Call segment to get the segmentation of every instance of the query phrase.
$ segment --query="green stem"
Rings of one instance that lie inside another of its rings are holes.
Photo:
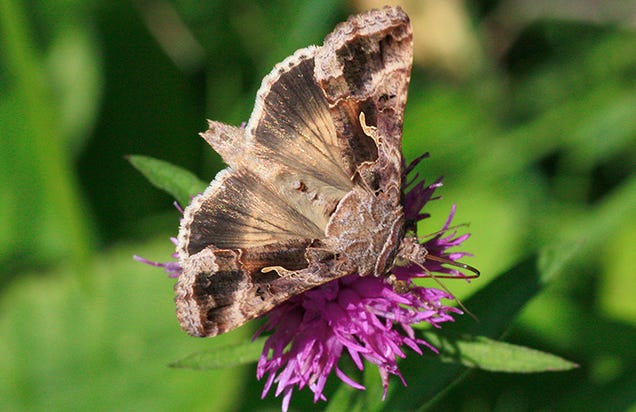
[[[41,198],[43,202],[36,211],[41,213],[45,208],[49,210],[71,257],[71,262],[80,277],[86,277],[93,249],[87,217],[84,211],[78,183],[72,169],[69,151],[65,149],[63,140],[54,109],[55,105],[42,66],[42,59],[37,52],[29,28],[29,22],[25,17],[22,1],[0,0],[0,40],[5,56],[5,63],[14,86],[13,90],[23,108],[26,136],[14,136],[16,146],[24,147],[31,158],[31,170],[21,170],[31,182],[37,182],[36,186],[42,189]]]

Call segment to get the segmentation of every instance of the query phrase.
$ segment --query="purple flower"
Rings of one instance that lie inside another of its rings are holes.
[[[178,278],[182,270],[182,268],[178,261],[178,253],[175,252],[170,256],[175,260],[166,262],[159,262],[150,260],[137,255],[132,256],[134,257],[132,258],[141,263],[156,267],[162,267],[169,277],[174,278]],[[180,213],[182,216],[184,211],[182,207],[175,201],[174,206]],[[178,244],[178,239],[174,237],[171,237],[170,240],[176,247]]]
[[[175,260],[166,262],[159,262],[150,260],[134,254],[133,258],[139,262],[152,266],[157,267],[162,267],[169,277],[176,278],[180,275],[182,269],[179,263],[176,259],[178,259],[178,255],[176,252],[170,255]],[[171,236],[170,240],[175,246],[178,244],[178,240]]]
[[[452,314],[462,314],[461,310],[441,303],[445,299],[452,300],[453,296],[443,290],[418,286],[413,279],[435,276],[431,272],[441,273],[441,277],[468,278],[462,272],[442,265],[452,263],[469,254],[464,252],[449,252],[450,248],[458,246],[471,235],[459,235],[450,226],[456,210],[454,205],[444,226],[422,243],[428,252],[427,259],[420,265],[414,263],[392,268],[391,281],[381,277],[351,275],[340,278],[296,296],[270,311],[265,324],[254,336],[270,331],[257,366],[257,379],[265,378],[263,397],[275,386],[275,396],[282,396],[282,411],[288,410],[293,390],[308,387],[314,394],[314,402],[326,399],[322,391],[332,371],[339,379],[358,390],[366,389],[339,369],[340,358],[348,355],[359,370],[364,370],[364,361],[377,366],[384,389],[383,400],[386,395],[390,375],[396,375],[406,385],[397,364],[398,358],[405,358],[408,349],[421,355],[424,347],[436,353],[437,349],[416,335],[413,326],[425,322],[437,328],[444,322],[453,321]],[[428,185],[416,174],[413,179],[405,184],[404,210],[407,229],[414,230],[418,221],[430,217],[421,209],[431,200],[439,199],[433,193],[442,185],[441,178]],[[135,256],[138,261],[163,268],[174,278],[182,271],[177,261],[159,263]],[[405,177],[428,154],[424,154],[405,168]]]
[[[348,355],[359,370],[365,369],[363,360],[378,367],[384,389],[384,398],[387,394],[389,375],[397,375],[406,386],[397,364],[398,358],[405,358],[408,349],[422,355],[422,347],[438,352],[432,345],[415,335],[413,325],[425,322],[439,328],[441,323],[453,320],[452,313],[462,314],[460,310],[442,303],[442,299],[454,299],[446,292],[438,289],[417,286],[412,279],[431,276],[431,272],[461,278],[466,277],[460,271],[443,267],[441,262],[426,259],[422,267],[415,264],[393,268],[392,273],[396,280],[404,283],[408,287],[406,293],[398,293],[385,278],[351,275],[336,280],[294,297],[267,314],[267,322],[256,336],[266,331],[273,331],[266,342],[257,367],[257,378],[265,378],[263,398],[275,384],[275,396],[283,395],[282,410],[287,411],[294,388],[301,389],[307,386],[314,394],[314,402],[326,399],[322,391],[332,370],[344,382],[357,389],[365,389],[362,385],[347,376],[338,366],[341,356]],[[469,235],[457,236],[454,230],[448,233],[455,210],[454,206],[445,224],[438,233],[423,243],[430,256],[453,262],[468,254],[461,252],[449,253],[448,249],[461,244]],[[406,184],[405,207],[405,218],[413,224],[430,215],[419,213],[425,204],[433,198],[435,189],[441,186],[441,178],[427,186],[422,180]],[[410,171],[425,155],[408,166],[405,173]]]

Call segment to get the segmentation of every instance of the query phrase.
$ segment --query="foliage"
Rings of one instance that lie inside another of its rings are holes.
[[[165,261],[174,250],[167,238],[176,234],[179,216],[172,206],[173,198],[155,189],[125,160],[129,154],[142,154],[176,164],[208,182],[223,165],[196,133],[206,128],[206,117],[237,125],[248,119],[259,82],[272,65],[301,47],[317,42],[354,9],[343,1],[240,1],[60,2],[0,0],[0,206],[0,371],[0,410],[279,410],[278,399],[259,400],[263,384],[256,381],[253,363],[209,372],[167,367],[190,354],[232,348],[248,359],[253,349],[244,346],[258,325],[253,324],[212,340],[198,340],[181,333],[173,317],[172,280],[130,258],[134,254]],[[636,308],[633,263],[636,228],[636,35],[628,10],[633,2],[560,2],[558,8],[509,7],[520,2],[480,1],[462,6],[462,2],[428,2],[438,7],[406,7],[413,20],[418,51],[405,118],[404,150],[408,160],[427,150],[432,156],[417,169],[428,180],[444,174],[443,199],[433,203],[431,228],[440,226],[452,204],[459,206],[456,220],[469,223],[472,236],[466,248],[476,255],[468,262],[481,270],[483,277],[469,284],[445,282],[480,321],[465,316],[438,335],[442,358],[410,356],[402,365],[408,388],[394,379],[386,402],[382,403],[379,378],[371,372],[361,377],[369,391],[361,392],[329,382],[329,410],[391,410],[433,407],[437,410],[622,410],[636,406]],[[480,351],[487,339],[494,339],[523,365],[524,356],[554,353],[581,365],[570,372],[531,374],[496,373],[463,367],[469,354],[475,365],[497,369]],[[314,410],[309,394],[297,394],[291,408]],[[170,169],[190,184],[189,195],[199,187],[198,178]],[[437,24],[443,6],[456,24]],[[365,8],[372,1],[356,1]]]

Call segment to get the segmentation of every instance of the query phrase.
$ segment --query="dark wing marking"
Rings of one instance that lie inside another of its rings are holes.
[[[377,190],[385,190],[387,186],[401,179],[401,142],[403,117],[412,61],[412,33],[408,17],[400,8],[385,8],[353,16],[347,21],[338,25],[327,38],[315,58],[316,66],[315,73],[316,79],[323,89],[331,108],[331,113],[338,131],[339,144],[350,169],[357,172],[364,163],[374,162],[371,168],[365,167],[367,174],[362,176],[367,186]],[[360,113],[364,113],[367,125],[377,127],[375,139],[370,138],[360,123]]]
[[[184,330],[194,336],[214,336],[235,329],[246,322],[259,316],[291,297],[329,280],[336,276],[318,264],[309,267],[305,256],[306,248],[310,245],[310,240],[293,240],[254,248],[235,250],[220,250],[209,246],[187,260],[175,288],[178,320]],[[282,266],[291,271],[281,275],[275,271],[261,272],[262,267]]]

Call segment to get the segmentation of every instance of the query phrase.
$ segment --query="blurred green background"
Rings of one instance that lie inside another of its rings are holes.
[[[183,166],[207,181],[224,165],[198,135],[208,118],[238,125],[248,119],[260,81],[275,63],[299,48],[319,43],[335,24],[355,11],[383,5],[374,1],[191,1],[0,0],[0,319],[0,410],[280,410],[279,399],[258,400],[263,385],[255,380],[255,365],[212,372],[169,369],[167,363],[210,346],[210,341],[191,338],[179,330],[173,312],[172,281],[159,270],[132,261],[133,253],[162,262],[169,259],[179,217],[169,196],[152,187],[123,157],[128,154],[145,154]],[[582,365],[574,372],[515,375],[474,372],[436,407],[440,410],[636,410],[636,116],[636,5],[634,1],[406,0],[401,3],[412,19],[416,51],[404,132],[404,151],[408,160],[427,150],[433,155],[417,169],[428,180],[444,175],[443,197],[428,209],[434,215],[421,232],[436,231],[454,203],[458,206],[456,222],[467,222],[473,236],[463,247],[476,256],[465,260],[482,271],[482,277],[469,285],[446,283],[458,296],[467,296],[527,255],[547,245],[578,245],[579,251],[563,275],[528,306],[509,334],[507,340],[558,354]],[[251,324],[214,341],[245,342],[256,328]],[[314,406],[308,393],[295,393],[291,408],[321,410],[325,403]]]

